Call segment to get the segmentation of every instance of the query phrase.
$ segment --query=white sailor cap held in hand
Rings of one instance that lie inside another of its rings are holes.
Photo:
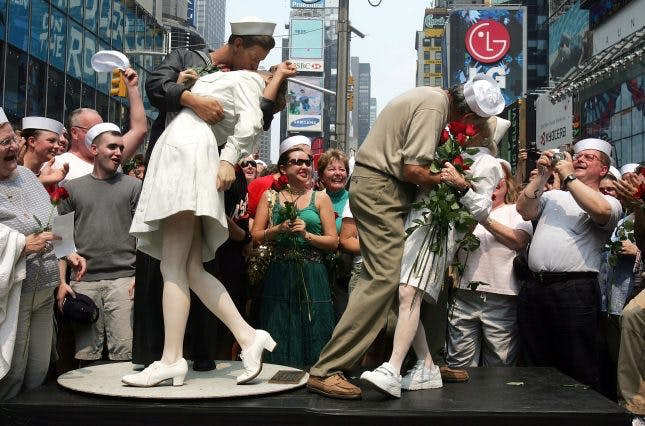
[[[121,130],[116,124],[110,123],[100,123],[93,126],[88,130],[86,134],[85,143],[88,148],[99,135],[106,132],[116,132],[121,134]]]
[[[611,144],[601,139],[593,138],[588,138],[579,141],[575,143],[573,147],[576,154],[584,150],[596,150],[605,153],[609,157],[611,157]]]
[[[489,127],[492,131],[491,136],[494,143],[498,145],[504,136],[507,132],[511,125],[510,121],[500,117],[494,116],[489,119]]]
[[[492,78],[484,74],[477,74],[474,78],[463,85],[463,91],[466,102],[472,111],[479,116],[485,118],[500,114],[505,109],[505,101],[497,82]]]
[[[31,116],[29,117],[24,117],[22,120],[22,129],[25,130],[29,129],[44,130],[53,132],[59,135],[63,133],[64,125],[56,120],[44,117]]]
[[[231,30],[231,34],[240,36],[247,35],[265,35],[272,36],[276,25],[275,23],[267,21],[255,16],[247,16],[230,22]]]
[[[308,137],[301,135],[296,135],[285,139],[281,143],[279,149],[279,155],[281,155],[285,152],[297,145],[306,145],[311,147],[311,141]]]
[[[3,109],[3,108],[0,107],[0,125],[6,123],[10,122],[9,121]]]

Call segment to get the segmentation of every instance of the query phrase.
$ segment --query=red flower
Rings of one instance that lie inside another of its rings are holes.
[[[441,133],[440,139],[441,143],[439,144],[445,143],[450,138],[450,134],[447,129],[443,129]]]
[[[464,166],[464,161],[462,156],[460,155],[458,155],[453,158],[451,162],[454,166]]]
[[[478,132],[477,133],[477,129],[472,123],[468,123],[466,126],[465,130],[465,134],[470,137],[475,136]]]
[[[339,215],[338,213],[334,211],[334,219],[336,219],[340,216]]]
[[[288,178],[286,175],[282,175],[276,180],[274,180],[270,188],[276,191],[279,192],[285,189],[288,185]]]
[[[468,138],[466,134],[464,133],[458,133],[456,139],[457,143],[461,146],[464,146]]]
[[[50,196],[51,200],[51,203],[55,205],[59,203],[61,199],[62,200],[66,199],[69,197],[69,193],[67,191],[64,187],[56,187],[53,191]]]
[[[642,200],[645,198],[645,184],[640,184],[637,191],[633,194],[633,197],[637,199]]]
[[[454,121],[449,123],[449,128],[451,133],[453,134],[464,133],[466,130],[466,125],[463,123],[458,121]]]

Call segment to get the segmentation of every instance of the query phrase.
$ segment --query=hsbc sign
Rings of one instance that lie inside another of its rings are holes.
[[[290,62],[295,65],[297,72],[302,72],[323,73],[324,69],[324,61],[320,60],[311,60],[291,59]]]
[[[480,20],[468,29],[465,40],[465,44],[466,48],[472,57],[476,60],[483,63],[490,63],[497,62],[505,56],[510,47],[510,36],[506,28],[501,23],[491,20]]]

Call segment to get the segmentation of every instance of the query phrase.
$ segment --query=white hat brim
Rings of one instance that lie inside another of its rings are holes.
[[[95,53],[91,59],[91,64],[93,69],[98,72],[111,72],[115,69],[125,70],[125,69],[131,67],[128,58],[122,53],[118,51],[108,50],[104,50]]]

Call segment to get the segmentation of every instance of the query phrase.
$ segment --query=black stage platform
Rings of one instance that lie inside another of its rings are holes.
[[[304,389],[256,398],[207,400],[195,401],[185,400],[171,401],[106,398],[71,392],[50,384],[0,404],[0,425],[117,425],[144,424],[159,425],[204,424],[239,425],[243,424],[330,425],[399,425],[424,424],[429,426],[444,425],[547,425],[551,426],[568,425],[630,425],[628,413],[596,392],[584,388],[555,370],[547,368],[479,368],[470,370],[471,380],[467,383],[446,383],[442,389],[407,392],[398,400],[388,399],[373,391],[367,391],[361,401],[346,401],[334,400],[309,393]],[[524,385],[512,385],[508,382],[522,382]]]

